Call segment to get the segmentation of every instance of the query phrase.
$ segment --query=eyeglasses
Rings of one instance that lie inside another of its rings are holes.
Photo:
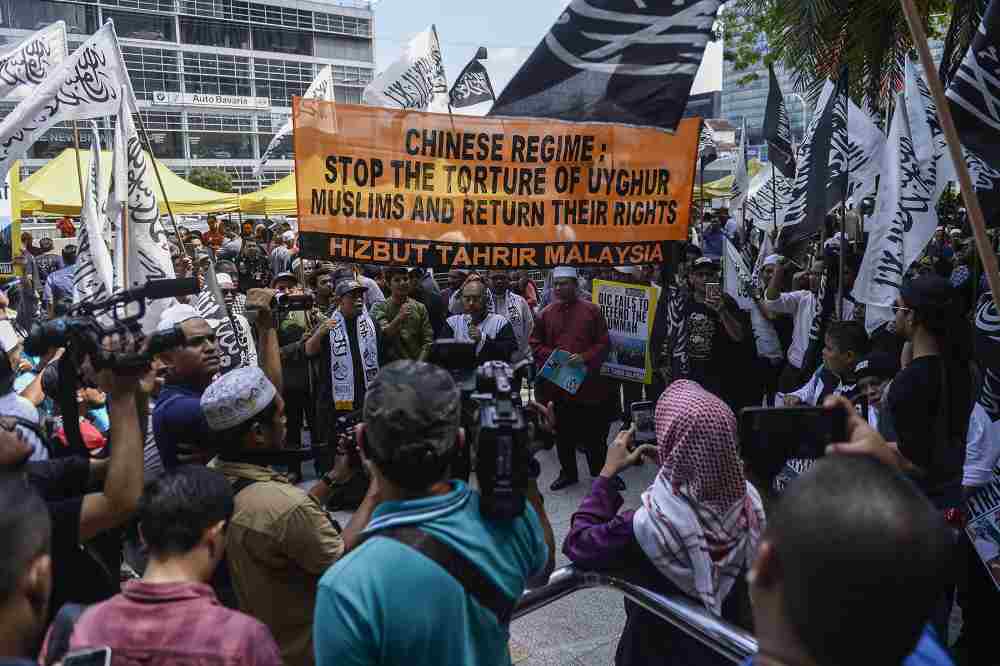
[[[892,305],[891,308],[894,312],[905,312],[912,311],[912,308],[906,307],[907,306],[902,306]]]

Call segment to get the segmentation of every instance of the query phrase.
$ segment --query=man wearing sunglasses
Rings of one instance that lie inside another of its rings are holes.
[[[156,357],[162,365],[165,380],[152,415],[153,432],[164,470],[171,471],[182,463],[205,464],[214,456],[219,445],[218,438],[209,427],[201,406],[201,396],[222,368],[215,332],[207,321],[191,305],[177,304],[163,311],[156,335],[166,342],[160,345]],[[275,291],[267,289],[253,289],[248,292],[247,307],[256,311],[258,364],[280,392],[282,386],[282,374],[277,335],[270,307]]]

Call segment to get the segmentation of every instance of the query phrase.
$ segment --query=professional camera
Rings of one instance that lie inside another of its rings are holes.
[[[531,425],[526,416],[519,396],[512,391],[513,370],[509,364],[499,361],[491,361],[480,366],[476,372],[476,391],[471,397],[479,403],[480,424],[476,462],[476,472],[482,496],[480,506],[484,516],[498,520],[510,520],[523,513],[525,502],[524,490],[530,479],[538,472],[531,448],[533,438]]]
[[[453,464],[453,475],[466,478],[472,455],[481,494],[480,509],[484,516],[497,520],[509,520],[523,513],[525,500],[524,492],[532,478],[537,478],[541,467],[533,456],[539,449],[552,447],[551,441],[540,446],[536,442],[537,414],[523,407],[520,395],[513,390],[513,370],[509,364],[496,360],[476,366],[475,343],[444,339],[433,343],[428,361],[450,371],[461,393],[463,425],[470,443]]]
[[[123,370],[139,370],[148,366],[151,357],[148,352],[108,350],[101,343],[107,336],[118,335],[137,344],[143,337],[140,322],[146,311],[146,301],[192,295],[198,292],[197,280],[193,278],[150,280],[143,286],[120,292],[102,301],[78,303],[72,306],[66,316],[40,323],[34,323],[24,342],[24,349],[28,354],[42,356],[51,348],[65,347],[68,356],[78,362],[88,356],[95,370],[107,368]]]
[[[291,311],[307,311],[312,309],[315,305],[315,300],[313,294],[276,294],[272,299],[270,305],[272,314],[277,321],[285,318]],[[257,309],[249,304],[246,309],[245,316],[251,323],[256,322],[257,314]]]

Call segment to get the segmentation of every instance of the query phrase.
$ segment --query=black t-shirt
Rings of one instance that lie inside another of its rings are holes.
[[[730,309],[743,323],[746,334],[742,343],[730,339],[718,313],[706,306],[691,299],[684,312],[687,323],[687,352],[691,379],[698,382],[702,387],[718,396],[734,410],[746,404],[747,382],[736,379],[749,368],[749,362],[752,358],[753,340],[749,323],[734,304],[730,304]]]
[[[946,366],[940,356],[926,356],[914,360],[896,376],[891,385],[886,400],[895,430],[900,451],[905,457],[927,473],[926,478],[916,479],[917,484],[936,502],[944,492],[954,492],[960,485],[965,455],[965,444],[973,398],[970,372],[966,365],[949,362]],[[942,367],[947,368],[947,391],[942,395]],[[940,417],[946,420],[944,424],[939,423]]]
[[[28,480],[42,496],[46,503],[52,523],[52,578],[53,584],[49,610],[51,619],[64,603],[92,604],[109,598],[118,592],[117,572],[112,572],[81,545],[79,531],[83,500],[89,481],[89,460],[74,457],[39,463],[29,463],[27,468]]]

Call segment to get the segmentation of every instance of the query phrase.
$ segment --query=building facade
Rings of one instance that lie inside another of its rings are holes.
[[[277,130],[290,116],[292,96],[302,95],[322,66],[333,66],[336,101],[359,104],[364,87],[374,75],[373,13],[367,0],[0,0],[0,50],[57,19],[66,21],[71,52],[108,19],[113,19],[142,115],[155,155],[182,177],[197,167],[221,168],[229,174],[237,191],[248,192],[275,182],[293,170],[291,139],[287,139],[257,180],[251,169]],[[32,148],[22,165],[27,175],[73,144],[72,126],[61,124],[48,132]],[[111,119],[99,120],[104,147],[110,146]],[[14,108],[16,102],[0,100],[0,117]],[[80,132],[81,143],[89,148],[89,133]]]

